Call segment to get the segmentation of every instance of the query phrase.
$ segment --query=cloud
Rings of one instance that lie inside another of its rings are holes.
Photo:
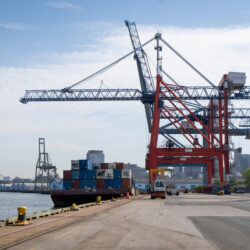
[[[24,31],[28,30],[31,26],[26,25],[21,23],[0,23],[0,28],[2,28],[11,30]]]
[[[51,7],[65,9],[81,9],[81,7],[76,5],[74,5],[68,2],[64,1],[58,1],[54,2],[46,2],[46,6],[47,5]]]
[[[64,102],[31,103],[24,105],[19,102],[19,98],[24,94],[25,89],[45,89],[62,88],[72,84],[101,68],[132,50],[131,42],[126,27],[107,25],[108,29],[99,37],[91,42],[91,46],[85,46],[81,49],[74,50],[63,53],[49,53],[43,54],[43,62],[47,57],[48,64],[25,67],[0,67],[0,114],[1,118],[0,143],[0,158],[1,174],[15,176],[32,177],[34,172],[38,154],[37,149],[37,142],[39,137],[45,137],[47,150],[54,164],[58,167],[59,173],[64,169],[70,169],[70,160],[85,158],[87,149],[104,149],[107,162],[120,161],[135,163],[144,166],[144,159],[149,138],[143,105],[139,102]],[[250,42],[250,27],[239,27],[219,29],[207,29],[203,28],[191,29],[178,27],[150,26],[137,25],[142,43],[153,37],[157,30],[161,30],[163,38],[167,40],[172,46],[187,58],[209,78],[217,85],[223,74],[229,71],[245,71],[250,77],[250,51],[247,46]],[[77,87],[78,88],[99,88],[102,80],[108,88],[140,88],[135,59],[131,56],[103,74]],[[163,68],[181,83],[188,85],[208,85],[204,81],[187,67],[170,51],[163,46]],[[155,41],[145,47],[153,75],[155,75]],[[235,140],[238,147],[243,142],[247,150],[247,142],[240,138]],[[98,25],[94,25],[98,30]]]

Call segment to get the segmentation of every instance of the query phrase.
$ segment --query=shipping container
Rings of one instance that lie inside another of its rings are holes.
[[[121,169],[114,169],[113,172],[113,178],[116,179],[121,179]]]
[[[108,169],[108,163],[101,163],[101,169]]]
[[[96,180],[88,180],[88,187],[94,189],[96,189]]]
[[[122,179],[113,179],[113,188],[122,188]]]
[[[125,169],[125,163],[116,163],[116,169]]]
[[[113,188],[113,179],[105,179],[105,188]]]
[[[97,170],[96,171],[96,179],[105,179],[105,169],[99,169]]]
[[[79,178],[80,180],[84,180],[88,179],[88,170],[80,170]]]
[[[72,180],[76,180],[79,179],[79,172],[81,171],[77,170],[72,170],[71,172],[72,176]]]
[[[131,169],[122,169],[122,176],[123,180],[125,178],[131,178],[132,177],[132,173]]]
[[[96,178],[96,170],[87,170],[88,175],[88,179],[91,180],[97,179]]]
[[[113,179],[113,169],[105,169],[105,179]]]
[[[105,179],[97,179],[96,182],[96,188],[99,189],[104,189],[105,187]]]
[[[63,180],[63,188],[66,190],[70,190],[72,186],[71,180]]]
[[[71,175],[71,170],[64,170],[63,173],[63,179],[66,180],[71,180],[72,176]]]
[[[80,189],[80,180],[72,180],[72,189]]]
[[[131,189],[132,186],[131,179],[127,178],[123,179],[122,180],[122,188],[126,188]]]
[[[116,168],[116,164],[114,163],[108,163],[108,169],[115,169]]]
[[[93,168],[94,170],[101,169],[101,164],[97,163],[93,163]]]
[[[71,168],[72,170],[76,170],[79,169],[79,160],[71,160]]]
[[[92,162],[89,160],[79,160],[79,166],[81,170],[91,170],[92,168]]]
[[[80,189],[83,189],[88,188],[88,180],[80,180]]]

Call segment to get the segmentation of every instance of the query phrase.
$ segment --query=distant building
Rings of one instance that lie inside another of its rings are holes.
[[[127,165],[126,163],[126,168],[132,170],[132,175],[133,183],[138,190],[148,190],[149,188],[149,175],[145,168],[140,167],[136,164],[132,164],[128,163]]]
[[[240,174],[249,168],[250,168],[250,154],[242,154],[242,148],[238,148],[234,151],[235,153],[235,157],[234,162],[235,170],[234,168],[235,174],[235,175]]]
[[[86,156],[87,160],[91,160],[93,164],[98,164],[103,163],[105,162],[105,158],[104,154],[102,150],[90,150],[88,151]]]

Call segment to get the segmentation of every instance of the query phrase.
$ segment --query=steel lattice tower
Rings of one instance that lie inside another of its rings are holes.
[[[53,166],[53,165],[50,158],[48,153],[46,153],[45,148],[45,138],[39,138],[38,144],[39,148],[39,154],[36,166],[35,177],[35,190],[41,189],[41,190],[45,191],[49,190],[49,185],[50,181],[56,177],[56,166]],[[38,188],[36,184],[41,183],[41,187]]]

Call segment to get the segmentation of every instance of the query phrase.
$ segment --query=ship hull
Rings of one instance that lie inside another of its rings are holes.
[[[74,203],[78,204],[82,204],[90,202],[94,202],[97,200],[97,196],[101,196],[102,200],[105,200],[113,198],[111,197],[118,198],[116,197],[121,197],[122,193],[124,196],[128,191],[131,195],[131,189],[123,188],[119,188],[121,189],[106,189],[86,190],[68,190],[52,191],[51,193],[51,197],[55,207],[61,207],[70,206]]]

